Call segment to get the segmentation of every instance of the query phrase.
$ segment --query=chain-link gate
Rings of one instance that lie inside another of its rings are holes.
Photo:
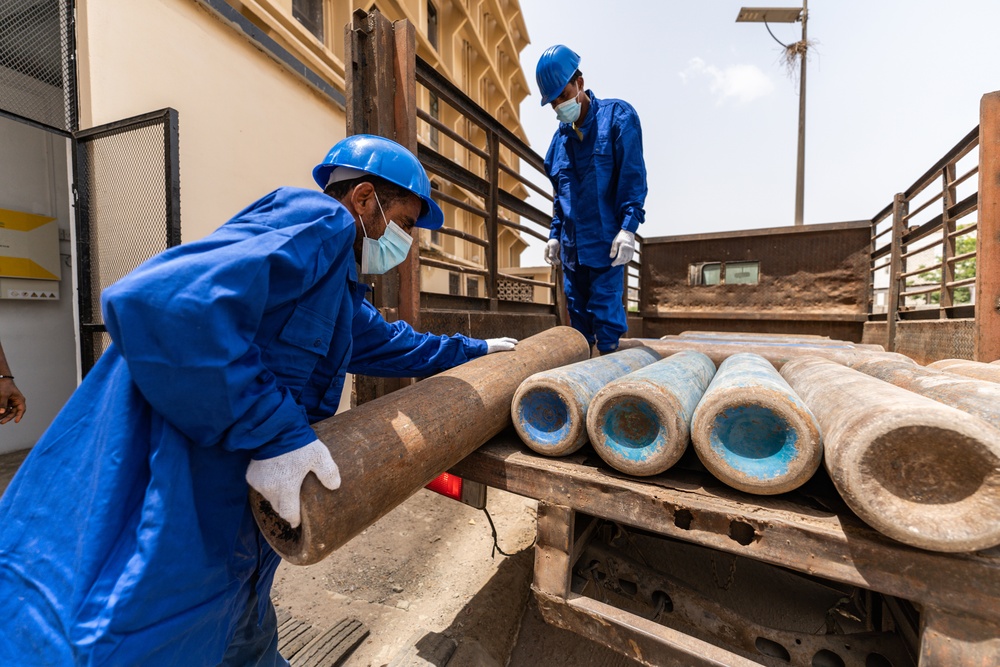
[[[104,289],[121,278],[144,261],[167,248],[180,243],[178,115],[175,109],[165,109],[77,133],[76,165],[77,237],[82,373],[86,374],[110,343],[100,308],[100,297]]]
[[[74,25],[74,3],[70,0],[3,0],[0,4],[0,108],[10,113],[65,132],[72,132],[77,127],[77,114]]]

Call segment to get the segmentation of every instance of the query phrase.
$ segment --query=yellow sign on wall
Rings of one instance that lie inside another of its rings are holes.
[[[60,280],[59,230],[55,218],[0,208],[0,277],[7,277],[52,280]]]

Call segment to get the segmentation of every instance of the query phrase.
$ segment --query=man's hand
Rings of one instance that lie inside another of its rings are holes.
[[[486,339],[487,347],[488,345],[487,354],[505,351],[513,351],[518,341],[517,339],[507,337],[502,338]]]
[[[560,244],[559,239],[548,239],[544,254],[544,260],[549,264],[553,266],[559,266],[561,262],[560,257]]]
[[[290,523],[291,527],[297,527],[301,524],[300,503],[300,490],[303,480],[309,472],[313,472],[324,486],[331,490],[338,489],[341,483],[339,470],[326,447],[321,441],[317,440],[304,447],[269,459],[251,460],[246,473],[246,479],[249,485],[256,490],[268,500],[277,514]]]
[[[2,378],[0,381],[0,425],[5,424],[12,420],[16,423],[20,421],[26,410],[26,403],[24,395],[18,389],[14,383],[12,378]]]
[[[619,266],[624,265],[631,261],[635,251],[635,237],[634,233],[625,230],[621,230],[614,239],[609,257],[613,258],[611,266]]]

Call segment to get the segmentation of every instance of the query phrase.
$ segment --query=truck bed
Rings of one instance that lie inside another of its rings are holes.
[[[948,554],[925,551],[896,542],[864,524],[842,503],[823,472],[798,491],[778,496],[753,496],[728,488],[693,466],[676,466],[662,475],[645,478],[628,477],[606,466],[588,446],[573,456],[546,458],[528,449],[511,428],[497,436],[451,470],[455,475],[540,501],[533,587],[546,621],[583,633],[648,665],[828,664],[814,662],[818,645],[799,636],[772,651],[769,647],[775,640],[763,636],[735,642],[735,651],[576,592],[574,568],[600,522],[611,522],[674,540],[784,568],[816,578],[879,593],[891,609],[896,600],[908,601],[919,614],[919,625],[911,631],[918,665],[1000,665],[1000,547],[974,553]],[[849,648],[839,651],[829,664],[904,664],[895,659],[877,663]]]

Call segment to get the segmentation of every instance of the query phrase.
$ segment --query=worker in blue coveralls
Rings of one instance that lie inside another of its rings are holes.
[[[380,376],[427,376],[491,352],[514,349],[515,339],[483,340],[416,333],[406,322],[387,323],[367,301],[357,271],[379,275],[401,262],[410,250],[412,227],[435,229],[443,224],[443,213],[431,198],[428,176],[412,153],[389,139],[358,134],[336,144],[312,174],[324,192],[282,187],[253,203],[209,236],[165,251],[105,290],[101,301],[111,344],[27,458],[0,503],[0,665],[103,665],[142,666],[288,665],[278,652],[275,612],[268,596],[279,558],[259,533],[248,500],[248,484],[260,492],[293,527],[299,525],[299,486],[310,471],[330,490],[340,486],[335,441],[327,449],[309,425],[336,413],[346,372]]]
[[[628,331],[623,296],[625,270],[635,251],[635,232],[645,218],[644,205],[647,190],[640,121],[634,108],[623,100],[598,98],[584,86],[584,78],[579,69],[580,56],[562,44],[548,48],[539,59],[535,72],[543,106],[550,103],[560,123],[546,154],[544,165],[552,184],[554,200],[552,222],[544,258],[549,264],[563,267],[564,285],[571,325],[583,334],[600,355],[617,350],[620,337]]]

